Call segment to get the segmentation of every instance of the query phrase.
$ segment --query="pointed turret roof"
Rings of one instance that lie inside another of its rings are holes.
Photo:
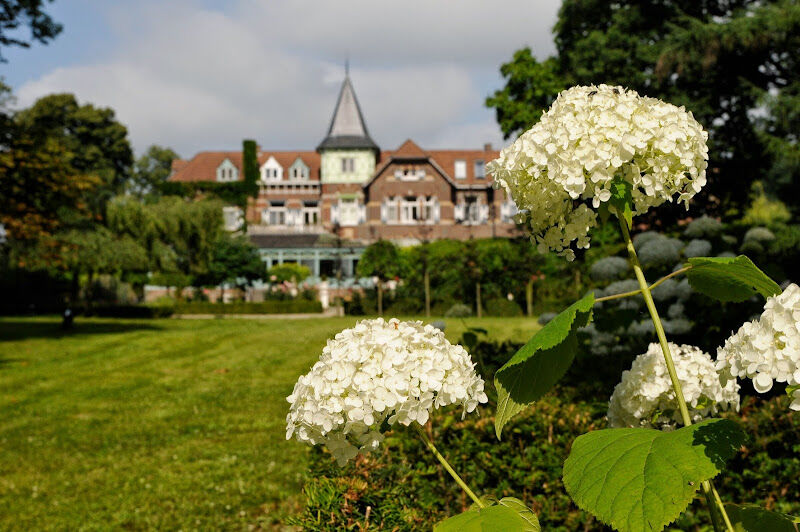
[[[379,150],[378,146],[370,137],[357,99],[349,75],[346,75],[341,89],[326,138],[321,142],[317,149],[349,149],[354,148]]]

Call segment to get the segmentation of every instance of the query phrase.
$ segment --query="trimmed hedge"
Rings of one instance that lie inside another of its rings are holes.
[[[304,299],[295,299],[291,300],[272,300],[261,302],[247,302],[221,303],[199,302],[177,303],[171,306],[174,314],[276,314],[299,313],[322,313],[322,307],[320,301],[311,301]]]

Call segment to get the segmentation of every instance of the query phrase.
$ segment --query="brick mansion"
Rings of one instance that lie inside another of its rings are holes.
[[[339,261],[346,277],[353,277],[355,263],[366,245],[378,239],[395,240],[401,245],[444,238],[459,239],[518,236],[513,217],[517,209],[503,191],[492,189],[492,178],[486,171],[486,164],[499,154],[488,144],[477,150],[425,150],[409,139],[395,150],[382,150],[370,136],[350,78],[345,76],[326,136],[314,151],[270,151],[259,147],[257,153],[259,168],[259,195],[250,199],[245,213],[233,206],[224,208],[227,229],[236,230],[246,217],[248,236],[260,249],[267,266],[288,261],[307,264],[315,276],[330,275]],[[170,180],[180,182],[205,181],[228,182],[244,179],[242,151],[203,151],[188,160],[174,160]]]

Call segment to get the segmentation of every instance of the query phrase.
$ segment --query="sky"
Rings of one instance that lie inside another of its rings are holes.
[[[265,149],[314,149],[326,133],[344,74],[345,59],[349,57],[351,78],[371,135],[383,149],[394,149],[409,137],[426,149],[479,148],[489,141],[497,147],[505,145],[491,109],[484,107],[485,98],[503,85],[498,69],[518,49],[528,45],[540,59],[555,52],[551,33],[560,0],[406,0],[400,3],[371,0],[170,0],[56,0],[47,10],[65,29],[51,44],[2,50],[9,63],[0,64],[0,74],[14,90],[18,107],[26,107],[45,94],[70,91],[83,103],[112,107],[128,130],[137,154],[153,143],[174,148],[183,158],[202,150],[240,149],[242,138],[253,138]]]

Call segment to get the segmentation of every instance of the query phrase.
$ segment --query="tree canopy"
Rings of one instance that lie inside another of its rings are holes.
[[[507,138],[531,127],[562,89],[578,84],[603,83],[621,85],[690,109],[709,132],[710,159],[709,182],[705,197],[711,201],[740,207],[746,202],[752,179],[761,177],[773,192],[796,190],[800,155],[797,144],[798,118],[800,114],[800,69],[797,63],[800,52],[800,5],[791,0],[758,1],[754,0],[679,0],[667,3],[660,0],[605,2],[601,0],[563,0],[554,29],[556,55],[543,61],[536,60],[528,49],[519,50],[501,69],[506,85],[487,99],[487,106],[494,108],[501,128]]]
[[[179,158],[178,154],[170,148],[156,145],[151,145],[143,155],[136,159],[130,181],[127,186],[127,192],[142,200],[154,199],[159,197],[163,186],[170,174],[173,160]]]
[[[8,62],[2,55],[2,48],[13,46],[28,48],[32,42],[36,41],[45,44],[56,37],[63,29],[62,25],[55,22],[44,10],[46,1],[52,2],[52,0],[0,0],[0,62]],[[29,28],[29,38],[22,31],[23,26]]]

